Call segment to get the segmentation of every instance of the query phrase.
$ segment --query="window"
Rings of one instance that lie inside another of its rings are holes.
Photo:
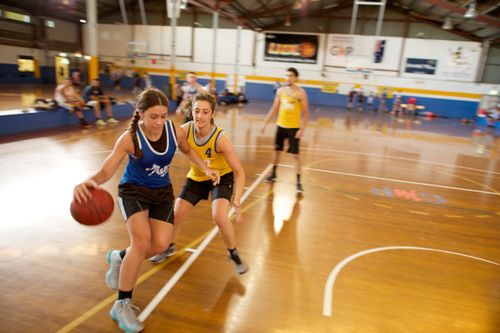
[[[51,28],[55,28],[55,22],[51,20],[45,20],[45,26]]]
[[[33,56],[26,56],[20,55],[17,60],[18,66],[18,71],[21,72],[34,72],[35,70],[35,62],[33,58]]]
[[[19,21],[27,23],[31,23],[31,17],[28,15],[18,13],[9,11],[5,11],[3,14],[3,15],[5,18],[17,21]]]

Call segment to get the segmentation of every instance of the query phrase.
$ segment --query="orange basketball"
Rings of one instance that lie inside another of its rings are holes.
[[[97,189],[93,187],[90,191],[93,198],[87,200],[85,203],[77,203],[76,201],[72,201],[70,208],[71,216],[78,222],[85,225],[97,225],[107,220],[112,214],[114,207],[114,202],[113,198],[109,192],[101,188]]]

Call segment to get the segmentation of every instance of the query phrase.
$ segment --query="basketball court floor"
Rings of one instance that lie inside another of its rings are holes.
[[[271,125],[263,136],[258,132],[270,102],[252,101],[245,107],[218,109],[215,123],[226,129],[244,166],[247,176],[243,223],[236,226],[238,248],[251,269],[240,277],[229,260],[219,235],[209,242],[189,268],[183,266],[213,229],[209,204],[204,202],[196,207],[185,224],[177,243],[178,253],[158,266],[144,261],[133,300],[144,312],[146,332],[233,332],[237,333],[284,332],[459,332],[495,333],[500,327],[500,142],[497,134],[488,129],[478,130],[454,120],[399,119],[386,115],[361,113],[311,105],[312,119],[301,144],[304,195],[296,196],[293,160],[285,154],[280,163],[276,184],[261,181],[271,159],[274,129]],[[127,125],[125,120],[116,125],[82,130],[76,126],[0,139],[0,218],[2,225],[0,255],[0,332],[120,332],[108,313],[116,294],[105,287],[104,276],[108,268],[104,255],[110,249],[124,249],[128,244],[128,236],[121,215],[116,207],[110,220],[95,227],[79,225],[69,213],[73,187],[97,169]],[[175,192],[179,193],[189,166],[187,158],[180,153],[175,156],[171,171]],[[148,305],[174,275],[179,279],[154,307]],[[103,187],[115,195],[123,166]]]

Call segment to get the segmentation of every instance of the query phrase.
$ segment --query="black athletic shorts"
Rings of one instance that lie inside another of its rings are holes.
[[[125,219],[126,220],[136,213],[145,210],[149,210],[149,217],[155,219],[173,224],[174,222],[174,213],[173,211],[174,199],[173,189],[171,184],[161,188],[149,188],[133,184],[126,184],[119,184],[118,199],[121,212]]]
[[[294,137],[299,129],[300,128],[284,128],[277,125],[277,129],[275,139],[275,151],[284,151],[284,143],[285,139],[288,139],[288,148],[287,152],[293,154],[299,154],[299,139]]]
[[[220,183],[214,186],[211,180],[203,181],[195,181],[187,177],[179,197],[189,202],[194,206],[201,200],[207,200],[210,192],[212,201],[220,198],[224,198],[230,201],[232,195],[234,182],[234,176],[232,172],[224,175],[220,178]]]

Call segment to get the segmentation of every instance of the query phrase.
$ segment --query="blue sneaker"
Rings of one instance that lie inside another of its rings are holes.
[[[106,259],[110,267],[106,274],[106,284],[108,288],[113,290],[117,290],[119,285],[119,279],[120,269],[122,261],[119,250],[109,250],[106,256]]]
[[[134,333],[142,331],[144,328],[144,324],[138,320],[134,311],[139,309],[132,304],[131,298],[126,298],[128,299],[116,300],[110,312],[111,318],[118,323],[120,329],[127,333]]]

